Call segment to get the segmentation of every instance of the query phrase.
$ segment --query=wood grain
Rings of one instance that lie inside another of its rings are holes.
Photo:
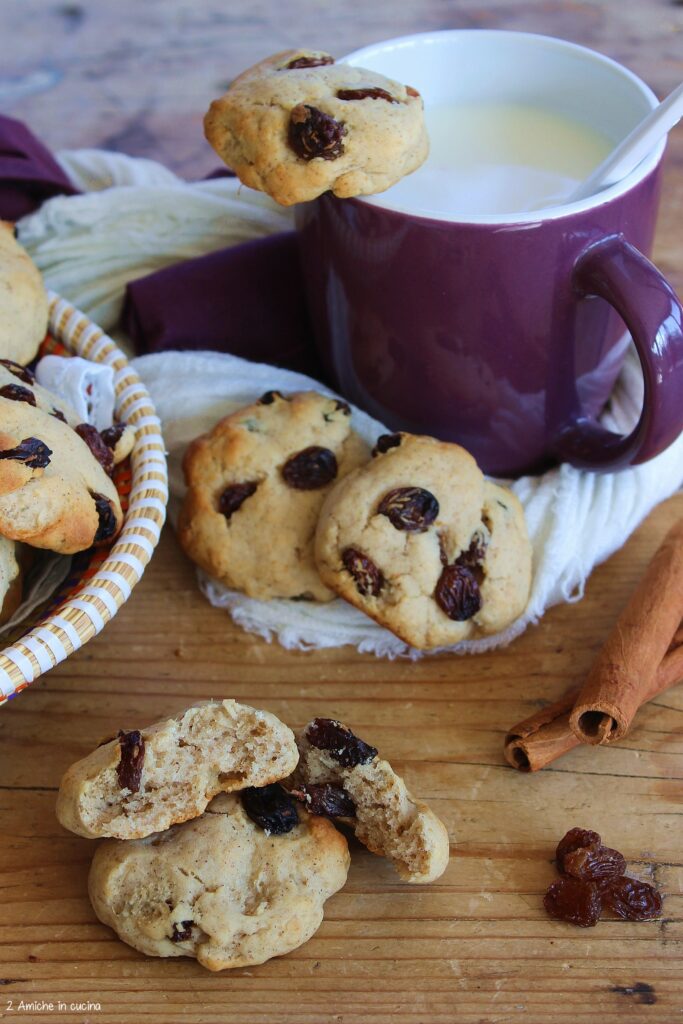
[[[612,749],[579,749],[536,776],[517,774],[502,759],[505,730],[581,680],[647,561],[683,507],[680,494],[657,509],[620,552],[592,575],[583,601],[551,610],[542,622],[504,651],[473,657],[387,662],[346,650],[293,654],[242,632],[200,597],[190,568],[169,529],[139,588],[102,635],[0,711],[0,1017],[25,1021],[276,1024],[590,1024],[598,1019],[633,1024],[683,1020],[683,855],[683,687],[663,695],[639,713],[632,734]],[[345,719],[393,761],[416,793],[430,801],[450,829],[452,857],[447,874],[426,889],[401,885],[385,863],[356,847],[347,887],[329,902],[320,932],[299,951],[258,968],[212,975],[190,961],[147,959],[124,945],[96,920],[86,897],[86,878],[93,845],[61,830],[54,817],[55,791],[62,771],[113,729],[143,724],[204,697],[230,696],[266,707],[296,726],[318,713]],[[663,94],[683,78],[683,7],[660,0],[644,2],[492,2],[433,0],[397,4],[292,0],[285,10],[273,0],[164,0],[70,3],[25,0],[0,10],[3,36],[11,39],[0,68],[0,110],[27,120],[51,146],[102,145],[159,159],[186,175],[201,175],[216,165],[199,129],[206,103],[238,70],[264,54],[292,45],[318,45],[339,53],[380,38],[416,30],[462,26],[514,28],[556,34],[589,44],[624,61]],[[640,925],[604,920],[588,932],[548,920],[541,907],[542,892],[554,876],[552,853],[558,837],[574,823],[594,828],[626,855],[634,875],[655,880],[665,895],[663,920]],[[670,149],[655,257],[683,291],[683,130],[677,129]],[[54,1011],[17,1010],[21,1000],[54,1002]],[[100,1009],[68,1009],[89,1000]]]

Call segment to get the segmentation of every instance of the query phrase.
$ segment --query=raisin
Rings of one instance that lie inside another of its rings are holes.
[[[44,442],[34,437],[24,438],[15,448],[0,451],[0,459],[9,459],[19,461],[31,469],[44,468],[49,464],[52,451]]]
[[[339,100],[348,101],[362,100],[367,98],[374,99],[381,99],[393,103],[398,103],[399,101],[383,88],[377,87],[370,88],[350,89],[344,89],[338,90],[336,95]]]
[[[254,494],[258,486],[258,482],[246,482],[229,485],[225,488],[218,499],[218,511],[224,515],[228,521],[233,514],[237,511],[248,498]]]
[[[25,383],[31,385],[35,384],[35,376],[29,369],[12,360],[6,359],[0,359],[0,365],[4,366],[11,373]]]
[[[481,531],[475,531],[472,537],[469,547],[461,553],[455,561],[455,564],[463,566],[473,571],[480,568],[485,555],[487,544],[485,536]]]
[[[585,881],[593,881],[601,888],[612,880],[618,878],[623,875],[626,865],[625,859],[619,851],[602,846],[597,848],[589,846],[579,848],[564,854],[563,860],[563,870],[567,874]]]
[[[444,566],[435,589],[434,596],[436,602],[444,613],[453,621],[466,621],[473,617],[480,609],[482,603],[480,588],[472,571],[466,567],[455,564]]]
[[[344,415],[351,416],[351,408],[348,402],[338,399],[335,404],[335,411],[342,411]]]
[[[82,439],[90,450],[93,457],[97,460],[108,475],[112,473],[114,464],[112,451],[103,440],[99,432],[93,425],[86,423],[81,423],[74,428],[79,437]]]
[[[267,405],[272,404],[278,399],[284,398],[280,392],[275,390],[271,390],[264,393],[258,400],[258,404]]]
[[[171,938],[171,942],[180,942],[189,941],[192,937],[192,931],[194,924],[194,920],[186,920],[188,921],[174,922]]]
[[[561,872],[565,872],[564,859],[567,854],[584,847],[596,850],[600,848],[603,843],[599,834],[593,831],[575,827],[568,831],[558,844],[556,850],[555,857],[558,868]]]
[[[336,457],[331,450],[317,446],[311,446],[291,456],[282,467],[282,475],[286,483],[291,487],[298,490],[314,490],[325,486],[335,479],[338,470]]]
[[[598,889],[594,884],[570,877],[564,877],[550,885],[544,897],[544,907],[550,916],[583,927],[595,926],[601,913],[601,901]]]
[[[662,897],[652,885],[624,876],[610,881],[602,893],[602,898],[604,905],[622,919],[633,921],[642,921],[651,920],[661,916],[662,908]]]
[[[347,132],[346,126],[313,106],[299,104],[291,110],[288,140],[290,146],[299,157],[307,161],[320,157],[328,161],[336,159],[344,153],[343,138]]]
[[[109,539],[115,534],[117,527],[117,521],[111,501],[103,495],[99,493],[90,491],[91,496],[94,500],[99,519],[99,524],[93,540],[93,544],[105,541]]]
[[[240,796],[244,810],[250,819],[263,829],[268,835],[282,835],[288,833],[297,826],[299,821],[295,799],[291,796],[277,783],[273,783],[260,788],[250,787],[241,791]]]
[[[419,91],[412,87],[407,85],[406,90],[407,94],[413,97],[419,97],[420,95]]]
[[[329,783],[303,784],[299,789],[291,791],[293,796],[304,803],[308,811],[313,814],[329,817],[356,817],[356,808],[355,804],[347,792],[340,786]]]
[[[372,456],[374,457],[379,454],[383,454],[392,448],[397,447],[401,444],[402,435],[399,433],[381,435],[377,440],[375,445],[372,450]]]
[[[334,63],[334,58],[327,54],[323,54],[318,56],[302,56],[294,59],[284,66],[284,70],[291,70],[316,67],[329,65]]]
[[[417,487],[405,487],[395,489],[387,493],[378,506],[377,513],[386,516],[397,530],[408,532],[424,532],[436,519],[439,513],[439,503],[435,497],[430,491]]]
[[[366,555],[354,548],[348,547],[342,553],[342,560],[344,567],[355,580],[358,592],[363,596],[370,596],[377,597],[381,591],[385,581],[382,572]]]
[[[113,452],[126,429],[126,424],[120,423],[109,427],[100,432],[100,436],[105,445]]]
[[[34,393],[29,389],[21,385],[10,383],[0,388],[0,397],[10,400],[24,402],[32,406],[36,407],[36,399]]]
[[[145,752],[145,744],[141,734],[138,730],[129,732],[119,731],[118,736],[120,748],[120,759],[116,770],[119,784],[122,789],[127,789],[136,794],[140,788]]]
[[[306,729],[306,738],[311,745],[318,749],[326,750],[342,767],[348,768],[367,763],[377,756],[377,749],[364,742],[350,730],[338,721],[324,718],[315,718]]]
[[[64,414],[59,410],[53,407],[52,411],[50,415],[57,419],[66,424],[67,420]]]

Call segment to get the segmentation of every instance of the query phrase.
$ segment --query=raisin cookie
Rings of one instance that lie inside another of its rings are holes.
[[[122,732],[70,767],[61,781],[57,804],[57,818],[67,829],[86,837],[140,838],[201,814],[214,795],[253,786],[263,786],[290,774],[299,757],[292,731],[272,714],[228,700],[196,704],[174,717],[154,724],[140,731]]]
[[[339,198],[382,192],[421,165],[427,157],[429,147],[424,118],[423,102],[417,91],[371,71],[334,62],[329,54],[316,51],[292,50],[279,53],[250,68],[232,82],[226,94],[212,103],[204,119],[206,138],[226,164],[233,169],[244,184],[265,192],[283,206],[313,199],[329,189]]]
[[[334,483],[370,458],[368,448],[350,426],[351,410],[347,403],[309,391],[285,397],[277,392],[268,392],[257,402],[222,419],[210,433],[195,440],[186,451],[183,465],[188,489],[179,519],[178,534],[184,550],[202,569],[231,588],[260,599],[295,598],[328,601],[335,596],[318,577],[313,554],[313,541],[320,508]]]
[[[239,796],[226,794],[215,798],[201,817],[147,838],[131,842],[106,841],[96,850],[89,876],[89,896],[99,920],[113,928],[122,940],[147,955],[166,957],[190,956],[212,971],[260,964],[275,956],[286,954],[306,942],[322,923],[324,902],[344,885],[350,864],[347,842],[329,821],[293,807],[284,829],[265,829],[247,813]]]
[[[13,224],[0,221],[0,358],[13,360],[22,365],[31,361],[35,356],[47,330],[48,316],[48,306],[47,297],[40,272],[23,248],[15,238]]]
[[[22,571],[17,557],[16,542],[0,535],[0,626],[8,621],[21,602],[22,594]]]
[[[356,836],[371,852],[390,859],[400,876],[409,883],[428,883],[443,875],[449,861],[449,837],[445,826],[429,807],[409,792],[402,778],[395,773],[388,762],[379,758],[377,750],[360,739],[341,722],[318,717],[307,725],[298,738],[300,763],[289,785],[293,784],[292,794],[300,798],[312,813],[328,815],[351,826]]]
[[[12,539],[65,554],[70,554],[113,539],[121,528],[123,516],[116,488],[104,468],[93,455],[90,445],[67,423],[28,400],[29,387],[16,385],[25,389],[26,395],[4,392],[0,397],[0,533]]]
[[[462,447],[423,436],[396,434],[382,436],[373,450],[374,460],[342,480],[323,504],[314,545],[320,578],[337,593],[415,648],[427,650],[503,630],[523,612],[528,599],[531,575],[531,549],[521,504],[512,492],[486,481],[473,458]]]

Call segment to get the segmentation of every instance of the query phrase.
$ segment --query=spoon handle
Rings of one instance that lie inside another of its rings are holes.
[[[622,179],[635,168],[651,151],[659,140],[674,127],[683,115],[683,82],[676,89],[628,134],[625,138],[576,190],[571,195],[567,201],[572,202],[585,198]]]

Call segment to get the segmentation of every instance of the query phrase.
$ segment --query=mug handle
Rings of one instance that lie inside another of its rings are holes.
[[[669,446],[683,429],[683,309],[673,289],[653,264],[620,234],[609,236],[588,246],[574,263],[573,284],[580,297],[599,296],[614,308],[628,328],[636,348],[644,375],[644,394],[643,407],[638,423],[629,435],[622,435],[608,430],[589,417],[575,411],[556,435],[555,452],[559,458],[579,468],[595,470],[615,470],[649,460]]]

